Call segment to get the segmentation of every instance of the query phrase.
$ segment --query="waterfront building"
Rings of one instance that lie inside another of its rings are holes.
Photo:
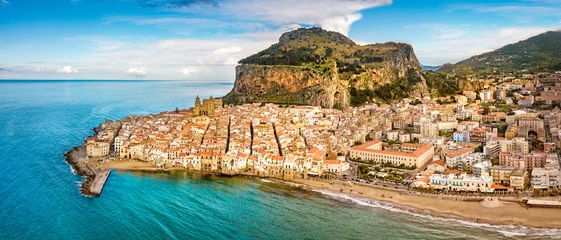
[[[107,140],[101,140],[95,137],[88,137],[84,144],[85,144],[87,155],[89,157],[100,157],[107,156],[109,155],[110,147],[110,142]]]
[[[493,187],[493,178],[490,176],[484,176],[478,177],[464,173],[455,174],[451,173],[446,175],[438,174],[434,174],[430,176],[430,180],[429,182],[430,186],[438,190],[456,191],[459,192],[461,191],[466,192],[481,192],[490,193],[494,191]]]
[[[533,188],[536,189],[543,189],[558,188],[561,184],[561,172],[558,168],[554,169],[542,168],[534,168],[532,171],[531,183]]]
[[[510,186],[511,178],[511,174],[515,171],[520,169],[516,167],[506,166],[492,166],[490,169],[490,174],[493,178],[494,183],[497,184],[504,186]]]
[[[517,169],[512,172],[510,176],[510,187],[511,187],[517,190],[526,190],[528,187],[530,183],[529,175],[527,170],[525,169]]]
[[[374,140],[361,145],[351,148],[350,153],[350,157],[367,161],[373,161],[383,163],[388,162],[396,166],[403,164],[406,166],[411,166],[420,167],[430,161],[434,155],[434,149],[433,145],[421,144],[404,143],[396,147],[394,147],[390,150],[383,150],[382,141],[378,140]]]

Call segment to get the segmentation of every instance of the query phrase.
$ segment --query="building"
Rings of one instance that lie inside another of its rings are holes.
[[[107,140],[101,140],[95,137],[89,137],[85,142],[86,151],[88,157],[100,157],[107,156],[109,155],[110,147],[110,142]]]
[[[324,160],[323,167],[324,165],[324,172],[326,172],[338,175],[342,174],[348,171],[350,167],[350,164],[347,162],[343,160]]]
[[[424,136],[419,138],[419,143],[422,144],[429,144],[434,146],[444,144],[445,142],[445,137],[437,136]]]
[[[487,132],[485,129],[481,128],[475,128],[477,129],[470,130],[469,133],[469,142],[484,143],[487,141]]]
[[[464,148],[451,153],[445,155],[446,165],[449,167],[447,168],[453,169],[457,168],[459,160],[468,156],[475,151],[474,150],[473,148]]]
[[[213,116],[216,109],[221,109],[223,105],[223,102],[221,98],[213,98],[211,95],[209,99],[204,99],[201,104],[201,102],[199,96],[197,96],[195,102],[194,110],[193,115],[197,116],[201,115],[208,116]]]
[[[494,113],[490,113],[482,116],[482,122],[485,123],[495,123],[500,122],[500,116]]]
[[[520,153],[525,154],[529,153],[529,142],[527,141],[523,138],[514,138],[510,140],[503,140],[499,141],[500,145],[500,150],[501,152],[505,152]]]
[[[498,141],[488,141],[484,147],[483,148],[483,153],[490,159],[498,159],[500,152],[500,145]]]
[[[439,126],[437,123],[433,122],[424,122],[426,123],[421,123],[420,127],[420,131],[421,135],[426,136],[439,136]]]
[[[481,192],[488,193],[493,192],[493,177],[484,175],[479,177],[467,175],[466,173],[456,174],[451,173],[447,175],[436,174],[430,175],[430,180],[429,182],[430,186],[438,190],[464,192]]]
[[[427,166],[427,170],[433,170],[434,172],[443,173],[446,169],[446,165],[444,161],[442,160],[431,161]]]
[[[517,190],[524,190],[528,188],[530,183],[529,174],[527,173],[529,172],[524,169],[517,169],[512,172],[510,176],[510,187],[511,187]]]
[[[529,126],[528,131],[533,131],[537,132],[544,128],[544,122],[542,119],[535,117],[522,117],[518,119],[518,126]]]
[[[393,147],[388,150],[383,149],[382,141],[378,140],[374,140],[361,145],[351,148],[350,153],[350,157],[367,161],[372,161],[382,163],[390,163],[393,165],[398,166],[402,164],[406,166],[411,166],[420,167],[429,162],[434,155],[434,148],[432,145],[422,144],[402,143],[399,147]]]
[[[503,166],[492,166],[490,169],[490,174],[493,178],[493,183],[505,186],[510,186],[511,182],[511,176],[514,171],[519,170],[519,169],[515,167]]]
[[[472,171],[474,175],[478,177],[484,175],[489,175],[490,173],[490,169],[492,165],[493,164],[489,161],[485,161],[474,164],[472,167]]]
[[[526,164],[524,159],[524,155],[520,153],[514,152],[501,152],[499,155],[499,164],[500,166],[509,167],[514,167],[518,169],[526,168]]]
[[[531,184],[534,189],[543,189],[558,188],[561,184],[561,171],[558,169],[535,168],[534,168],[531,175],[532,175]]]
[[[493,91],[489,90],[484,90],[479,93],[480,98],[482,102],[487,102],[493,100],[494,100],[493,95]]]
[[[460,131],[457,131],[453,133],[453,140],[457,142],[465,142],[466,140],[464,138],[464,132]]]
[[[392,140],[394,141],[399,139],[399,133],[395,131],[391,131],[393,132],[387,132],[387,138],[388,140]]]
[[[473,165],[483,162],[485,156],[483,153],[477,152],[478,153],[473,153],[468,156],[464,158],[461,158],[458,162],[458,168],[456,168],[460,171],[464,171],[467,172],[471,170],[472,170]]]

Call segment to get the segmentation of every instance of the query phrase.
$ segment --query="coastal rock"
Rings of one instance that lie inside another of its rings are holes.
[[[80,186],[80,192],[87,196],[94,196],[90,191],[90,187],[96,175],[96,173],[93,169],[85,160],[87,156],[86,150],[84,146],[77,146],[74,147],[64,154],[65,160],[71,167],[77,175],[83,177],[83,181]]]

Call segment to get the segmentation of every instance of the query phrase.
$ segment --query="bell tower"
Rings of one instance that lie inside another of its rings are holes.
[[[197,94],[195,102],[194,115],[198,116],[200,115],[200,111],[201,103],[199,96]]]

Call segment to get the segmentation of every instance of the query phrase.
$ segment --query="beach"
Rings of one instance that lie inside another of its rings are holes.
[[[503,202],[492,207],[484,206],[479,202],[471,202],[459,200],[451,200],[419,195],[407,194],[393,191],[348,184],[340,181],[332,181],[328,182],[312,180],[296,179],[292,182],[305,185],[316,190],[326,190],[335,193],[343,193],[365,198],[391,203],[402,207],[412,212],[431,215],[436,217],[451,218],[495,225],[508,225],[525,226],[539,228],[561,228],[561,209],[531,208],[524,207],[517,203]]]
[[[409,194],[388,189],[366,187],[335,180],[315,180],[295,179],[289,182],[305,185],[307,190],[314,190],[327,191],[336,194],[345,194],[390,203],[409,212],[434,216],[434,217],[451,218],[473,222],[495,225],[506,225],[525,226],[539,228],[561,228],[561,209],[531,208],[526,208],[517,203],[507,202],[500,202],[495,198],[494,202],[463,201],[462,197],[458,196],[457,200],[446,199],[433,195]],[[162,170],[149,163],[137,161],[112,161],[100,165],[99,168],[107,168],[124,171],[134,171],[157,172]],[[183,168],[171,168],[170,171],[191,171]]]
[[[161,171],[161,170],[152,164],[146,162],[138,161],[124,160],[120,160],[122,161],[110,161],[106,163],[101,164],[97,167],[103,168],[107,168],[115,170],[140,171],[147,171],[154,172]]]

